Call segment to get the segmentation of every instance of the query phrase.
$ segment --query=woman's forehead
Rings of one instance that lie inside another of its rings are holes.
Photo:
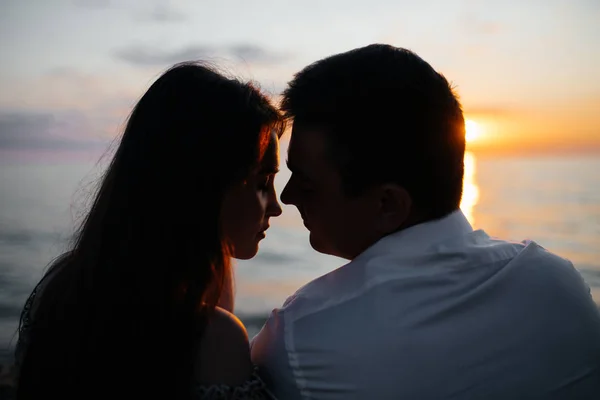
[[[278,139],[276,135],[272,135],[263,156],[261,160],[259,169],[263,172],[267,171],[270,172],[277,172],[279,168],[279,150]]]
[[[259,173],[275,173],[279,171],[279,158],[277,152],[271,151],[267,151],[260,164],[259,169]]]

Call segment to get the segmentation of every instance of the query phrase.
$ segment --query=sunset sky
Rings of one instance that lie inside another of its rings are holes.
[[[551,152],[583,153],[600,150],[600,0],[510,0],[496,1],[456,0],[422,1],[386,0],[355,1],[217,0],[143,1],[123,0],[0,0],[0,152],[12,152],[77,150],[100,144],[115,136],[132,105],[154,79],[170,64],[188,59],[207,59],[244,78],[258,81],[265,91],[277,95],[296,71],[322,57],[378,41],[412,49],[453,82],[475,133],[469,146],[477,153],[537,154]]]

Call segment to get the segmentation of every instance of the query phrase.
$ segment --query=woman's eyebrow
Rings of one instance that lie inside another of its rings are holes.
[[[262,174],[270,175],[271,174],[275,174],[279,172],[280,171],[278,165],[272,164],[270,165],[264,165],[259,169],[259,173]]]

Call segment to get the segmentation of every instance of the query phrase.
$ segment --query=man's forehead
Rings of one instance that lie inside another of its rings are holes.
[[[325,148],[325,136],[323,130],[317,127],[304,126],[302,125],[298,126],[294,125],[291,135],[288,150],[288,156],[292,155],[300,157],[318,156],[319,157],[323,155]]]

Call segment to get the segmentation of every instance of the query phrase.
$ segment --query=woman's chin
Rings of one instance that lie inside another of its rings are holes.
[[[258,252],[258,242],[255,247],[237,251],[234,251],[233,257],[239,260],[248,260],[256,256]]]

